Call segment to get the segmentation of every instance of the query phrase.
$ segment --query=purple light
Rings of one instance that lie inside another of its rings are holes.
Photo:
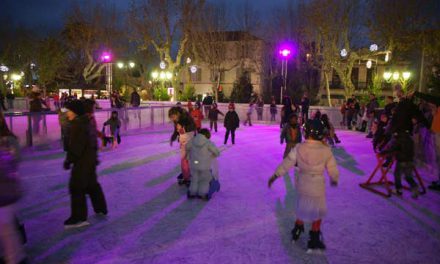
[[[278,47],[278,54],[281,59],[287,59],[297,55],[298,51],[297,45],[293,42],[288,41],[288,42],[281,43]]]
[[[107,52],[103,52],[101,56],[101,61],[106,63],[111,62],[112,58],[112,57],[111,53]]]
[[[288,57],[291,53],[292,52],[288,49],[281,49],[279,53],[284,57]]]

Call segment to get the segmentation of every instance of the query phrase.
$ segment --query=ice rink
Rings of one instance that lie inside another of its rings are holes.
[[[169,141],[172,128],[151,130],[124,136],[118,149],[101,151],[98,174],[108,202],[109,214],[106,219],[95,217],[89,202],[89,216],[90,226],[72,231],[64,231],[63,222],[70,214],[69,199],[67,186],[69,173],[61,168],[65,154],[60,150],[41,150],[25,151],[20,170],[27,192],[25,198],[20,201],[20,218],[25,223],[29,241],[26,247],[31,263],[192,263],[365,263],[439,263],[440,237],[440,192],[429,191],[414,201],[406,191],[402,197],[385,198],[360,188],[359,183],[366,181],[376,164],[371,145],[364,135],[353,132],[338,132],[343,144],[333,150],[340,168],[340,185],[334,189],[328,185],[327,192],[328,215],[323,222],[322,229],[327,250],[324,255],[311,255],[305,253],[308,235],[304,234],[296,244],[290,243],[290,232],[294,224],[295,187],[293,183],[293,169],[290,177],[280,178],[271,189],[267,189],[267,181],[281,161],[284,145],[279,144],[279,125],[256,125],[252,127],[242,127],[237,131],[236,145],[223,145],[224,128],[213,134],[213,140],[222,151],[219,159],[221,190],[208,202],[186,199],[186,187],[177,186],[176,179],[180,169],[178,144],[170,148]],[[426,185],[435,179],[434,175],[429,175],[421,170]]]

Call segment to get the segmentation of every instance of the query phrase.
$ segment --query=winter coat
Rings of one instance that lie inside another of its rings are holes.
[[[202,111],[199,109],[194,109],[190,114],[194,121],[196,128],[199,129],[202,127],[202,121],[204,117]]]
[[[395,102],[391,103],[390,103],[385,106],[384,109],[385,114],[389,117],[387,118],[391,118],[392,117],[392,113],[393,109],[397,106],[397,103]]]
[[[388,135],[390,135],[386,133],[386,127],[388,124],[383,122],[379,122],[376,132],[374,133],[373,142],[373,148],[375,151],[378,146],[379,148],[389,139]]]
[[[213,104],[213,100],[212,96],[206,96],[203,100],[203,105],[206,106],[211,106]]]
[[[326,169],[333,182],[338,182],[339,178],[339,173],[336,161],[332,153],[330,148],[320,141],[307,140],[303,143],[297,144],[295,147],[277,168],[275,174],[280,177],[288,173],[289,170],[297,164],[299,168],[299,175],[297,179],[296,187],[299,194],[314,197],[325,197],[325,183],[324,172]]]
[[[217,121],[218,119],[218,115],[221,114],[219,115],[224,115],[221,111],[216,108],[211,108],[209,111],[209,112],[208,116],[211,121]]]
[[[389,144],[388,148],[386,150],[379,152],[382,154],[393,154],[398,162],[412,162],[414,161],[414,157],[415,151],[414,142],[410,134],[402,132],[397,135],[398,136],[393,137]]]
[[[121,120],[120,122],[119,118],[110,118],[104,123],[104,127],[105,126],[109,125],[112,134],[115,134],[121,126]]]
[[[282,143],[284,143],[284,141],[289,144],[290,143],[299,143],[302,141],[302,137],[301,132],[299,125],[296,125],[296,127],[293,127],[291,124],[287,123],[283,126],[283,128],[280,137],[281,144]]]
[[[303,98],[301,102],[301,107],[302,113],[308,113],[310,104],[310,100],[307,98]]]
[[[185,109],[181,108],[180,111],[181,111],[179,115],[179,123],[181,123],[184,129],[185,133],[193,132],[197,129],[196,128],[193,118],[191,116]],[[174,125],[174,131],[171,137],[171,142],[175,141],[179,135],[179,133],[177,130],[177,122],[175,122]]]
[[[22,196],[22,190],[19,177],[18,179],[18,164],[20,157],[20,150],[18,141],[15,137],[11,136],[7,136],[5,137],[0,137],[0,207],[7,206],[16,203]]]
[[[43,100],[39,98],[34,98],[36,99],[31,100],[29,104],[29,111],[32,112],[42,112],[43,110],[43,105],[45,104]]]
[[[413,118],[425,125],[427,127],[429,127],[427,119],[423,115],[421,111],[418,108],[411,100],[407,99],[402,99],[397,105],[395,109],[395,113],[392,118],[390,122],[391,122],[391,126],[390,131],[392,134],[406,131],[411,133],[413,129],[413,125],[412,120]]]
[[[377,101],[377,99],[373,99],[367,104],[366,108],[367,106],[367,114],[370,115],[374,114],[375,110],[375,109],[379,107],[379,105]]]
[[[130,102],[133,107],[137,107],[140,106],[140,97],[139,93],[135,92],[134,91],[131,95],[131,99]]]
[[[210,170],[213,160],[220,155],[219,149],[209,140],[202,134],[198,134],[190,140],[185,146],[187,155],[190,162],[190,166],[191,170]]]
[[[234,111],[228,111],[226,115],[225,116],[224,123],[224,127],[229,130],[234,130],[238,128],[239,126],[240,121],[238,116],[236,112]]]
[[[431,131],[433,131],[435,133],[440,133],[440,97],[432,96],[433,95],[424,94],[416,91],[414,95],[428,102],[436,105],[437,107],[436,111],[433,116],[433,119],[431,125]]]
[[[66,159],[66,162],[73,164],[70,181],[70,190],[82,190],[88,186],[91,182],[96,181],[97,148],[93,144],[92,142],[97,140],[91,131],[90,119],[86,114],[75,118],[71,123],[69,142]]]

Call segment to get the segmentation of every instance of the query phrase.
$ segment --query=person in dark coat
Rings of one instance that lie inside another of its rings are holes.
[[[141,102],[139,93],[135,90],[134,90],[131,95],[131,98],[130,103],[132,106],[133,107],[138,107],[140,106],[140,102]]]
[[[85,113],[84,104],[80,101],[74,100],[65,107],[68,108],[67,117],[71,124],[68,150],[64,164],[64,169],[69,170],[72,164],[71,175],[69,182],[69,188],[71,199],[71,215],[64,223],[65,229],[76,228],[88,225],[87,218],[87,209],[86,194],[89,194],[95,214],[103,215],[107,215],[107,206],[103,191],[97,179],[96,168],[98,161],[96,138],[96,133],[91,132],[90,118]]]
[[[40,94],[36,92],[33,96],[33,98],[29,103],[29,111],[31,112],[32,122],[32,130],[35,135],[39,134],[40,128],[40,124],[42,117],[41,111],[42,113],[44,109],[43,106],[47,108],[45,104],[44,100],[42,100]]]
[[[366,107],[367,109],[366,108],[368,120],[367,128],[368,126],[369,133],[367,136],[367,138],[373,138],[373,133],[371,130],[374,119],[375,111],[379,106],[379,104],[375,95],[374,94],[370,94],[370,100]]]
[[[390,119],[392,118],[392,111],[397,105],[397,103],[393,101],[393,97],[391,96],[387,96],[386,100],[386,104],[384,108],[384,112],[387,116],[389,120]]]
[[[414,156],[415,152],[414,147],[414,143],[410,133],[408,132],[400,132],[395,134],[389,145],[387,149],[380,152],[381,155],[385,155],[390,154],[394,156],[396,160],[396,164],[394,173],[395,181],[396,192],[398,195],[402,195],[402,190],[401,175],[404,174],[407,181],[411,188],[413,198],[417,198],[419,194],[418,186],[413,177],[414,166]]]
[[[7,108],[5,106],[5,97],[1,90],[0,91],[0,110],[7,111]]]
[[[285,124],[289,122],[288,118],[294,112],[292,108],[292,102],[290,98],[290,97],[287,96],[283,98],[283,105],[281,113],[282,120],[281,121],[280,127],[282,128],[284,125]]]
[[[308,119],[310,117],[308,116],[310,104],[310,100],[308,98],[307,94],[305,93],[301,101],[301,121],[303,125]]]
[[[211,109],[214,102],[213,98],[209,92],[206,97],[202,100],[205,115],[203,116],[208,116],[209,112],[210,108]]]
[[[0,263],[27,263],[24,249],[22,243],[24,242],[20,233],[17,228],[16,211],[17,203],[22,196],[22,192],[21,181],[18,172],[18,165],[20,157],[20,150],[18,140],[17,138],[8,128],[2,112],[0,110],[0,246],[3,250],[3,259],[0,257]]]
[[[209,111],[210,128],[211,132],[214,125],[214,129],[216,133],[217,131],[217,126],[218,116],[219,114],[223,116],[225,115],[218,109],[218,108],[216,103],[214,103]]]
[[[235,131],[239,126],[240,121],[238,115],[235,111],[235,107],[233,103],[229,104],[228,109],[229,110],[225,117],[224,122],[224,127],[226,128],[226,132],[225,136],[224,143],[226,146],[229,136],[230,133],[233,146],[235,143]]]

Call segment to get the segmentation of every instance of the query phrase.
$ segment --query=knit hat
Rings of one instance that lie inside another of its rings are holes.
[[[235,104],[234,103],[230,103],[228,107],[229,108],[235,109]]]
[[[83,103],[79,100],[73,100],[69,102],[68,102],[66,106],[65,107],[69,110],[73,112],[78,116],[81,116],[85,114],[85,109]]]

